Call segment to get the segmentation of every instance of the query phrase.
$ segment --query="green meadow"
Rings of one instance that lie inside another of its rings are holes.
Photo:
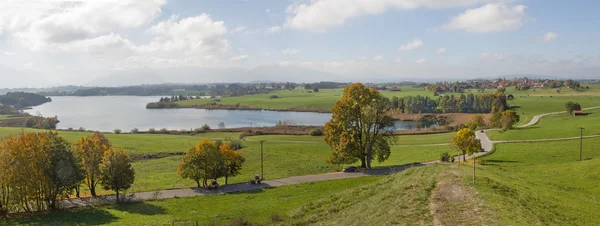
[[[494,154],[483,158],[484,165],[478,167],[476,188],[498,215],[499,225],[593,225],[600,221],[600,188],[598,184],[600,176],[600,138],[584,139],[583,154],[584,161],[579,161],[579,140],[526,143],[499,144]],[[465,166],[463,174],[465,184],[471,184],[472,170]]]
[[[581,135],[580,127],[586,128],[583,132],[583,136],[596,135],[600,135],[600,108],[598,109],[586,110],[587,115],[581,116],[574,116],[566,113],[542,117],[537,124],[529,127],[517,128],[503,132],[499,131],[491,131],[487,133],[491,140],[524,140],[543,139],[556,138],[577,137]]]

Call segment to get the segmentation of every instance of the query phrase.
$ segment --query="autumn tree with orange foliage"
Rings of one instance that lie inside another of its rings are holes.
[[[84,182],[88,187],[92,196],[97,197],[96,188],[101,179],[99,179],[100,173],[100,165],[105,152],[112,147],[111,143],[101,133],[95,132],[92,136],[80,138],[74,145],[74,149],[78,156],[81,160],[83,167],[85,171],[85,178]]]
[[[193,179],[199,188],[201,186],[200,181],[204,187],[208,185],[207,181],[210,179],[217,179],[222,177],[226,177],[226,184],[228,178],[239,174],[241,170],[242,164],[246,161],[239,152],[230,149],[227,144],[220,144],[211,140],[202,139],[183,156],[179,165],[178,174],[184,179]]]
[[[58,208],[58,199],[67,197],[83,179],[83,169],[71,148],[71,144],[63,138],[52,132],[44,133],[29,133],[5,138],[0,144],[0,212],[3,213],[24,211],[29,212]]]
[[[388,159],[391,153],[389,143],[393,138],[392,134],[395,129],[394,120],[387,113],[389,106],[385,97],[373,88],[369,88],[360,83],[354,83],[344,89],[342,98],[336,104],[333,109],[332,119],[325,126],[325,139],[332,151],[332,156],[326,161],[335,164],[350,164],[360,161],[362,168],[371,168],[371,161],[376,158],[378,162],[382,162]]]

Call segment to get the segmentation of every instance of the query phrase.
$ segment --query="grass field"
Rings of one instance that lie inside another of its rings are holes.
[[[308,90],[298,88],[293,90],[282,90],[273,92],[266,94],[248,95],[233,97],[225,97],[221,98],[219,104],[228,105],[234,105],[238,104],[254,108],[271,109],[312,109],[331,110],[337,101],[341,98],[343,90],[341,89],[322,89],[318,92],[314,93],[314,92],[309,93]],[[416,88],[408,86],[403,86],[401,92],[379,91],[385,96],[389,98],[395,96],[399,97],[406,96],[415,96],[417,95],[433,97],[433,93],[425,90],[422,88]],[[211,102],[211,99],[196,99],[192,100],[189,100],[177,102],[180,106],[190,106],[206,104]],[[272,95],[276,95],[280,98],[274,99],[269,99]]]
[[[345,165],[334,165],[324,162],[330,155],[330,148],[325,142],[323,137],[284,135],[247,136],[243,142],[244,148],[240,150],[246,159],[241,175],[229,179],[229,183],[238,183],[247,181],[255,174],[260,172],[260,140],[265,140],[264,149],[264,176],[268,179],[284,178],[293,176],[323,173],[341,170]],[[163,152],[187,152],[200,138],[221,139],[228,137],[238,138],[240,133],[230,133],[210,132],[192,136],[188,135],[118,134],[106,134],[107,138],[116,146],[125,148],[126,152],[130,154],[149,154]],[[181,179],[177,173],[177,169],[181,156],[168,157],[134,162],[133,166],[136,171],[136,179],[134,184],[127,192],[149,191],[176,188],[185,188],[195,186],[195,181]],[[446,134],[398,136],[397,145],[392,146],[392,153],[390,158],[382,163],[373,162],[373,167],[393,166],[417,162],[423,162],[439,159],[441,153],[446,152],[459,154],[448,145],[434,146],[421,146],[429,142],[437,144],[447,143],[453,134],[447,132]],[[87,132],[75,132],[59,131],[60,135],[73,142],[81,137],[91,135]],[[0,128],[0,137],[21,133],[21,128]],[[39,132],[44,130],[23,129],[27,132]],[[105,191],[99,191],[100,194],[106,194],[111,192]],[[224,179],[219,182],[224,184]],[[84,194],[88,191],[83,189]]]
[[[581,116],[573,116],[566,113],[562,114],[545,116],[541,118],[537,125],[521,128],[517,128],[503,132],[497,131],[491,131],[487,133],[491,140],[528,140],[535,139],[556,138],[575,137],[580,136],[580,127],[584,127],[583,136],[600,134],[600,109],[584,111],[589,115]]]
[[[499,225],[593,225],[600,221],[600,188],[598,184],[600,176],[600,145],[600,138],[584,139],[583,157],[592,159],[579,162],[579,140],[530,143],[498,144],[496,153],[484,158],[485,165],[479,167],[477,189],[498,215]],[[471,184],[471,171],[465,167],[465,183]]]
[[[24,224],[43,225],[137,225],[170,225],[174,222],[178,225],[193,225],[196,220],[202,225],[229,223],[240,217],[253,222],[264,224],[272,222],[271,218],[275,215],[285,217],[290,211],[300,208],[307,203],[328,197],[347,190],[363,186],[367,186],[383,178],[381,177],[358,178],[292,185],[275,188],[221,195],[212,195],[143,202],[113,206],[72,209],[46,214],[40,214],[10,221],[4,224],[20,225]]]

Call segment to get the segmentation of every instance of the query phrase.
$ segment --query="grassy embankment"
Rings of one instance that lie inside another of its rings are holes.
[[[487,133],[491,140],[527,140],[538,139],[559,138],[576,137],[580,136],[580,127],[586,128],[583,132],[584,136],[600,134],[600,109],[584,111],[589,115],[579,116],[574,116],[567,113],[546,116],[541,118],[538,124],[529,127],[521,128],[516,128],[504,132],[496,131],[491,131]]]
[[[345,166],[328,164],[324,161],[330,156],[329,146],[324,142],[323,137],[280,135],[246,136],[241,152],[246,159],[241,175],[229,179],[229,183],[238,183],[247,181],[254,173],[260,173],[260,145],[259,140],[266,140],[264,147],[264,172],[267,179],[283,178],[292,176],[324,173],[339,170]],[[187,152],[200,138],[223,139],[227,137],[237,138],[240,133],[223,133],[209,132],[192,136],[188,135],[127,134],[106,134],[107,138],[116,146],[123,147],[128,154],[133,155],[154,154],[162,152],[170,153]],[[149,191],[176,188],[183,188],[195,186],[194,181],[181,179],[177,173],[177,169],[181,156],[171,156],[157,159],[137,161],[133,164],[136,171],[136,181],[128,192]],[[421,146],[425,144],[432,143],[436,144],[449,143],[452,133],[445,134],[398,136],[398,145],[392,146],[392,154],[389,160],[382,163],[374,163],[375,167],[391,166],[438,159],[442,152],[458,153],[448,145],[436,146]],[[86,132],[74,132],[60,131],[59,134],[68,140],[74,142],[81,137],[91,135]],[[0,137],[21,133],[21,128],[0,128]],[[25,132],[38,132],[43,130],[24,129]],[[101,194],[112,193],[107,191],[100,191]]]
[[[598,184],[600,177],[600,147],[600,138],[584,139],[583,157],[590,160],[579,161],[579,140],[528,143],[498,144],[496,153],[484,158],[486,164],[479,167],[477,189],[498,216],[499,225],[593,225],[600,221],[600,188]],[[465,183],[471,183],[471,169],[464,167]]]

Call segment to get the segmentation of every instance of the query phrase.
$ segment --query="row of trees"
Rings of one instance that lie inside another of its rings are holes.
[[[82,182],[89,186],[92,196],[96,196],[96,186],[101,185],[104,189],[116,191],[118,201],[119,191],[128,189],[133,183],[135,174],[128,156],[119,148],[113,148],[105,137],[98,133],[91,136],[82,138],[73,145],[53,131],[42,133],[24,133],[17,136],[10,136],[0,142],[0,213],[5,214],[11,212],[23,211],[28,212],[59,208],[59,201],[75,192],[79,195],[79,187]]]
[[[236,152],[230,144],[202,139],[183,156],[179,165],[178,174],[184,179],[192,179],[197,183],[198,187],[203,186],[208,186],[207,180],[212,179],[225,178],[225,184],[228,184],[228,177],[233,177],[240,174],[245,159],[238,150]]]
[[[414,114],[417,113],[479,113],[502,112],[508,108],[506,97],[502,91],[496,94],[471,94],[457,96],[451,95],[441,96],[435,99],[425,96],[419,96],[393,97],[391,98],[390,103],[392,109],[396,109],[404,113]]]

